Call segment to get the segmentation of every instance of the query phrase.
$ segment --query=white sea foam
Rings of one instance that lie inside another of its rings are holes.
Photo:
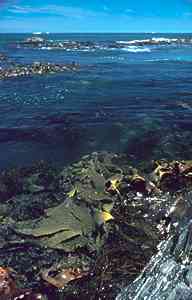
[[[167,44],[171,43],[175,43],[179,41],[178,39],[161,37],[154,37],[150,39],[135,40],[125,41],[116,41],[116,43],[121,44],[127,45],[144,44],[162,44],[166,43]]]
[[[142,40],[137,40],[123,41],[116,41],[116,43],[121,44],[133,45],[137,44],[150,43],[151,39],[146,39]]]
[[[145,47],[138,47],[134,46],[130,46],[128,47],[124,47],[120,49],[127,52],[137,53],[140,52],[151,52],[151,50],[149,48]]]
[[[133,42],[134,41],[116,41],[116,43],[121,44],[129,44]]]
[[[153,41],[159,43],[173,43],[178,41],[178,39],[176,39],[170,38],[172,39],[162,37],[158,38],[155,38],[155,37],[151,39]]]
[[[152,62],[158,62],[169,61],[169,59],[167,58],[164,58],[160,59],[147,59],[143,61]]]
[[[56,50],[61,50],[69,52],[76,52],[74,51],[82,52],[86,52],[103,51],[101,50],[108,51],[124,51],[133,53],[144,52],[151,52],[151,51],[148,47],[136,46],[133,45],[129,46],[128,45],[121,48],[117,47],[119,48],[113,47],[115,48],[109,48],[105,46],[98,46],[94,48],[89,47],[77,48],[78,47],[70,48],[53,47],[47,46],[43,46],[39,49],[44,50],[53,50],[58,49]]]
[[[42,47],[39,49],[44,50],[53,50],[53,48],[51,47]]]

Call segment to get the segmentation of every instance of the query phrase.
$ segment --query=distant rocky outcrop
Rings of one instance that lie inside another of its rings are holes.
[[[25,40],[17,43],[17,47],[35,48],[42,49],[47,49],[52,50],[57,49],[69,51],[70,50],[78,50],[85,51],[89,50],[95,51],[93,50],[114,49],[119,49],[133,47],[152,46],[171,45],[192,44],[192,38],[167,38],[163,37],[155,38],[151,38],[139,40],[128,40],[116,41],[112,40],[102,41],[94,41],[90,40],[86,41],[70,40],[62,40],[64,41],[56,40],[51,40],[45,39],[41,37],[30,37]]]
[[[40,37],[29,37],[31,38],[27,38],[24,42],[23,40],[23,44],[35,44],[44,43],[45,41],[46,40]]]

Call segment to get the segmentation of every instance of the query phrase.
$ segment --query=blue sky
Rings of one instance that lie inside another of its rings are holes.
[[[46,0],[42,1],[38,0],[0,0],[0,32],[32,32],[36,31],[51,32],[153,32],[192,32],[192,0]]]

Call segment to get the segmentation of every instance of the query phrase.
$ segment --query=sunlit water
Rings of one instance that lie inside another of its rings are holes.
[[[163,137],[169,133],[189,136],[192,128],[191,118],[192,114],[192,44],[174,45],[160,45],[128,46],[117,49],[102,47],[113,41],[125,41],[144,39],[154,37],[192,37],[192,35],[170,35],[156,34],[152,35],[140,34],[109,34],[85,35],[63,34],[47,35],[46,39],[55,40],[95,41],[102,44],[96,50],[90,49],[83,51],[78,50],[68,51],[63,50],[37,49],[18,47],[17,43],[31,36],[30,34],[22,35],[0,35],[0,51],[8,56],[12,62],[25,64],[36,61],[58,63],[70,63],[74,61],[80,64],[80,69],[76,72],[70,72],[10,79],[0,81],[0,168],[25,165],[41,159],[47,160],[59,164],[66,164],[77,159],[84,154],[99,150],[122,151],[130,151],[133,158],[138,159],[138,146],[135,155],[133,142],[130,150],[129,145],[130,141],[138,141],[149,132],[152,140],[162,133]],[[1,66],[5,66],[6,62],[0,62]],[[186,147],[183,152],[187,153],[188,149]],[[177,135],[173,141],[177,143]]]

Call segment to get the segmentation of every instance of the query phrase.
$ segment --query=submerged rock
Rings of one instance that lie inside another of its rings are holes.
[[[37,75],[48,74],[52,74],[60,72],[71,71],[75,71],[79,69],[79,65],[75,63],[69,64],[60,64],[46,63],[34,62],[33,64],[29,65],[19,65],[6,69],[0,69],[0,80],[6,79],[8,78],[12,78],[24,76],[31,76],[37,74]]]
[[[5,55],[2,53],[0,53],[0,61],[5,61],[7,59],[6,55]]]

